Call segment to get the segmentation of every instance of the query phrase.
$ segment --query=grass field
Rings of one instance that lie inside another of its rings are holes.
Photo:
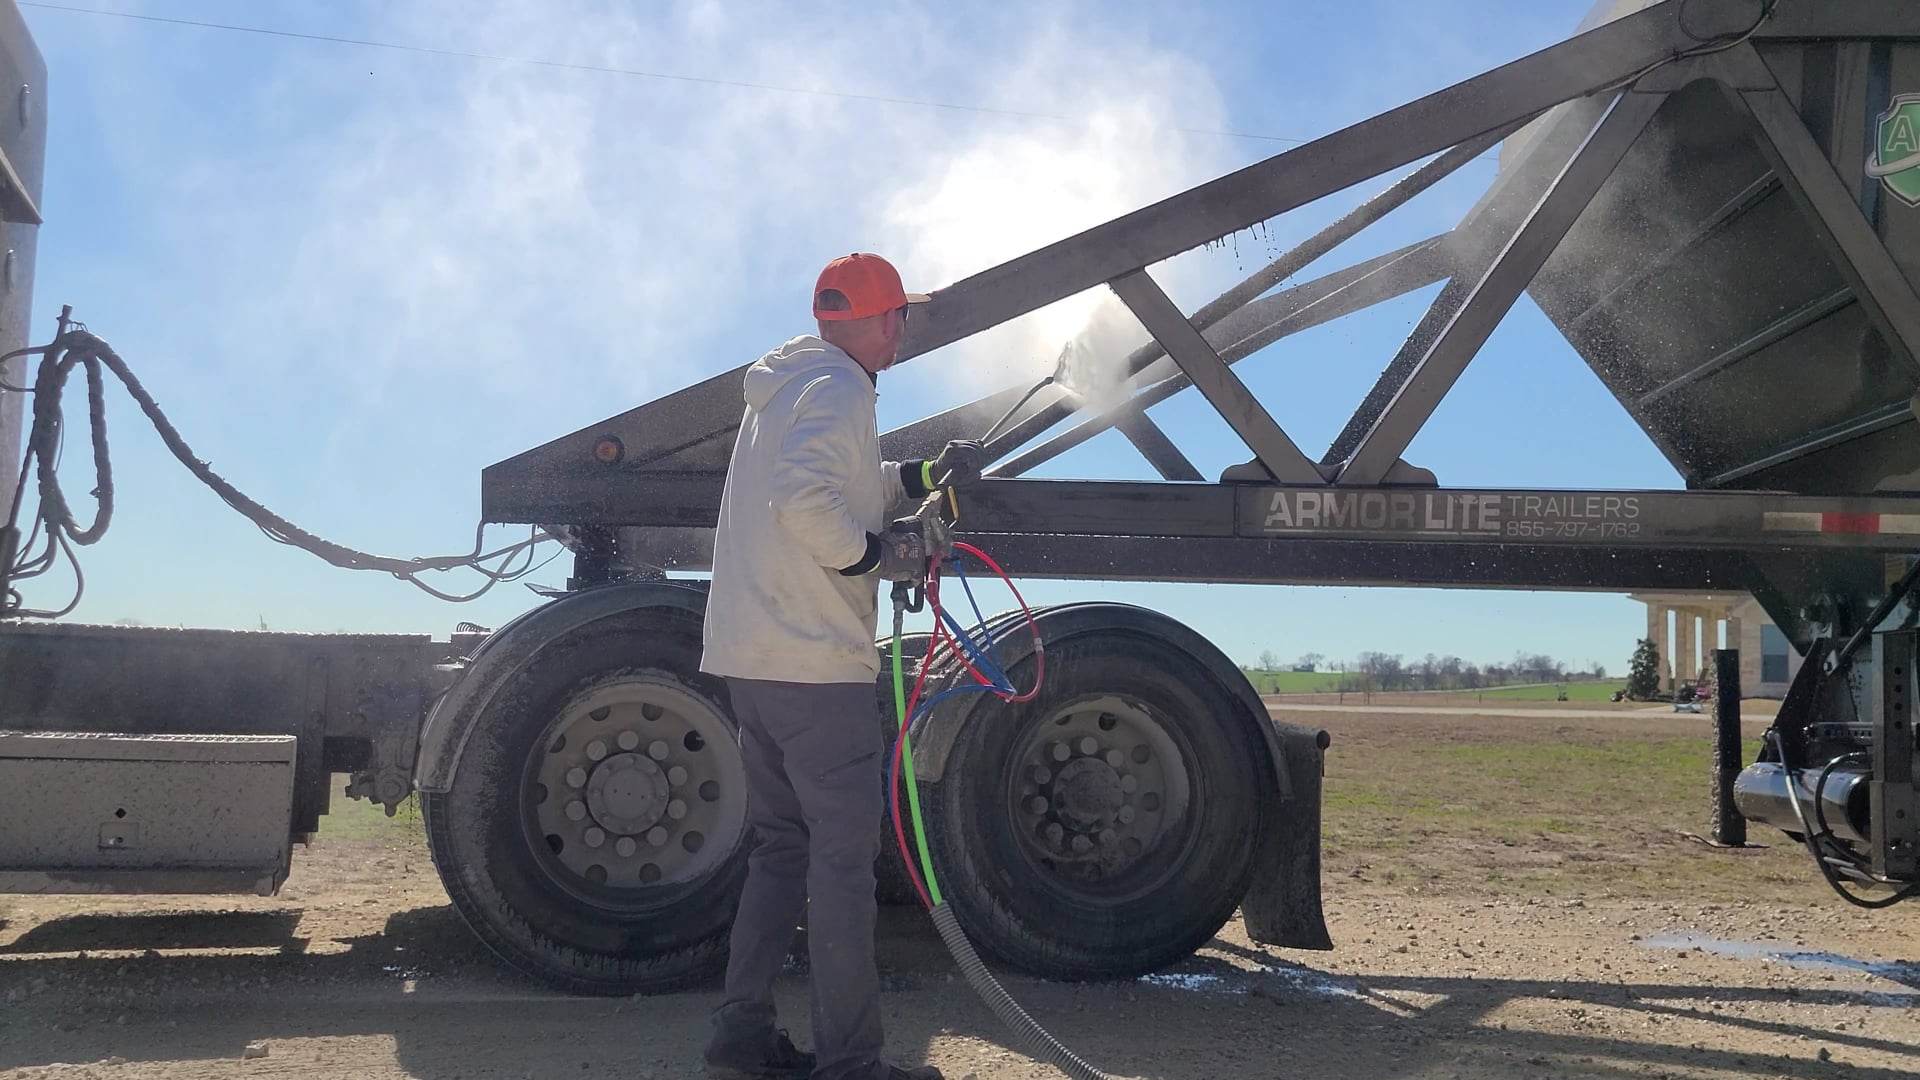
[[[1610,700],[1613,693],[1625,688],[1625,679],[1572,682],[1563,684],[1495,688],[1473,692],[1488,701],[1555,701],[1563,688],[1569,701],[1604,702]]]
[[[1698,899],[1812,901],[1821,895],[1803,852],[1786,838],[1756,825],[1750,840],[1760,846],[1738,851],[1714,850],[1692,835],[1707,831],[1709,739],[1701,718],[1622,714],[1622,718],[1556,721],[1321,714],[1301,718],[1328,728],[1334,736],[1327,764],[1323,822],[1327,872],[1419,892],[1513,895],[1672,897],[1679,891]],[[1759,743],[1750,737],[1744,756],[1751,761]]]
[[[1559,690],[1564,687],[1570,701],[1608,701],[1614,691],[1625,687],[1625,679],[1610,679],[1551,684],[1491,688],[1483,690],[1452,691],[1470,699],[1482,697],[1489,701],[1556,701]],[[1247,671],[1248,677],[1260,694],[1294,694],[1333,693],[1339,691],[1343,680],[1353,679],[1351,675],[1334,672],[1273,672]]]
[[[1248,671],[1247,675],[1259,694],[1288,693],[1325,693],[1338,691],[1341,681],[1348,677],[1338,672]]]
[[[395,815],[389,819],[382,806],[362,800],[350,799],[341,794],[348,780],[344,774],[335,774],[331,779],[333,793],[327,815],[321,819],[319,836],[326,841],[353,841],[378,840],[395,845],[417,845],[424,848],[424,826],[418,803],[419,795],[412,795],[399,806]]]

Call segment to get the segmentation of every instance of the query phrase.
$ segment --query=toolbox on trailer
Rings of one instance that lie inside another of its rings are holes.
[[[0,822],[0,888],[20,892],[274,892],[288,869],[297,739],[290,735],[186,735],[0,731]]]

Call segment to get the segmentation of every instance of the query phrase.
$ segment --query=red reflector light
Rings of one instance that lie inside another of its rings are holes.
[[[624,455],[624,448],[622,443],[618,438],[611,436],[605,436],[596,442],[593,449],[593,454],[596,460],[604,464],[610,465],[619,463]]]
[[[1822,513],[1821,532],[1829,533],[1876,534],[1880,532],[1880,515],[1873,513],[1830,513]]]

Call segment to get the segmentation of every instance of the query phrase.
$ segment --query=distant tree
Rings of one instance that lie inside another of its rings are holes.
[[[1311,672],[1317,671],[1326,658],[1324,654],[1310,652],[1302,655],[1296,663],[1299,670]]]
[[[1607,669],[1604,664],[1596,663],[1592,667],[1593,677],[1597,680],[1603,680],[1607,678]]]
[[[1412,669],[1417,678],[1422,689],[1432,690],[1437,688],[1439,679],[1440,661],[1436,654],[1430,652],[1414,664]]]
[[[1442,658],[1439,664],[1439,672],[1441,684],[1448,688],[1455,689],[1462,688],[1463,666],[1464,662],[1457,656],[1449,655]]]
[[[1643,638],[1638,640],[1630,661],[1626,692],[1629,697],[1636,700],[1650,700],[1659,694],[1661,681],[1659,669],[1660,659],[1656,646],[1651,638]]]
[[[1404,658],[1400,655],[1372,651],[1361,654],[1355,664],[1363,677],[1365,689],[1394,690],[1406,681],[1406,668]]]
[[[1477,664],[1466,663],[1460,675],[1460,684],[1463,689],[1480,689],[1486,685],[1486,676]]]
[[[1259,657],[1260,668],[1265,671],[1277,671],[1280,666],[1280,661],[1276,653],[1270,649],[1262,651]]]

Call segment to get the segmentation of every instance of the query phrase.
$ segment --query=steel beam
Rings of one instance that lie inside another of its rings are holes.
[[[1769,40],[1860,38],[1897,38],[1920,39],[1920,9],[1909,3],[1880,0],[1818,0],[1814,2],[1783,2],[1770,19],[1755,32],[1754,39]]]
[[[1776,83],[1771,90],[1742,90],[1735,95],[1755,119],[1762,137],[1757,141],[1808,220],[1813,231],[1887,343],[1910,363],[1920,364],[1920,298],[1862,212],[1855,197],[1806,128],[1784,91]],[[1771,73],[1751,46],[1744,46],[1735,54],[1721,61],[1738,71]]]
[[[1176,481],[1199,481],[1205,479],[1195,465],[1184,455],[1159,426],[1143,413],[1136,413],[1119,421],[1115,426],[1141,453],[1164,479]]]
[[[1762,11],[1761,0],[1669,0],[1337,132],[1103,224],[940,290],[912,323],[905,356],[927,352],[1369,179],[1543,112],[1559,104],[1619,84],[1651,66],[1699,47],[1698,33],[1745,27]]]
[[[1736,552],[1621,550],[1505,545],[1471,548],[1448,544],[1306,539],[1097,537],[1070,543],[1035,535],[997,535],[980,539],[1009,573],[1021,578],[1068,580],[1181,582],[1227,584],[1439,587],[1607,592],[1646,590],[1751,590],[1758,584],[1746,559]]]
[[[1454,254],[1443,235],[1383,255],[1254,303],[1215,326],[1227,334],[1209,334],[1210,338],[1233,340],[1221,350],[1222,360],[1231,365],[1289,336],[1446,280],[1455,270]],[[1102,417],[1095,418],[996,471],[995,475],[1018,475],[1099,433],[1125,415],[1143,411],[1194,385],[1185,375],[1171,374],[1138,393]]]
[[[1203,330],[1277,286],[1461,168],[1475,160],[1523,126],[1523,121],[1509,124],[1451,148],[1290,249],[1251,276],[1195,312],[1190,321]]]
[[[1222,360],[1231,365],[1283,338],[1446,279],[1454,266],[1443,236],[1430,238],[1250,303],[1207,329],[1204,336],[1217,348]],[[1139,372],[1134,383],[1147,386],[1130,399],[992,470],[991,476],[1019,476],[1192,385],[1186,377],[1175,373],[1156,378],[1157,364]]]
[[[1203,333],[1246,312],[1261,295],[1324,256],[1368,227],[1481,155],[1522,125],[1516,122],[1453,147],[1310,236],[1194,312],[1189,321]],[[1125,359],[1126,374],[1139,382],[1166,353],[1155,341],[1132,351]],[[1014,438],[1014,432],[995,440],[991,449],[997,457],[1023,444],[1033,435],[1052,425],[1038,420],[1018,432],[1028,438]],[[1072,411],[1057,403],[1051,410],[1050,420],[1064,420]]]
[[[1287,483],[1324,482],[1320,473],[1220,357],[1145,270],[1137,270],[1113,280],[1109,285],[1263,464],[1276,480]]]
[[[1426,240],[1297,285],[1247,305],[1206,329],[1206,336],[1224,362],[1236,363],[1291,334],[1297,334],[1444,280],[1453,272],[1453,260],[1446,248],[1446,236],[1431,236]],[[1140,370],[1132,384],[1146,387],[1127,400],[993,469],[994,477],[1019,477],[1118,424],[1121,419],[1159,404],[1193,384],[1170,363],[1157,361]]]
[[[1373,485],[1381,482],[1464,370],[1665,102],[1666,94],[1623,93],[1479,282],[1362,440],[1336,480],[1342,484]]]
[[[1479,201],[1446,239],[1457,271],[1428,308],[1321,458],[1321,466],[1332,469],[1345,462],[1406,382],[1422,358],[1471,294],[1474,286],[1518,226],[1525,211],[1537,204],[1569,159],[1574,156],[1606,114],[1607,100],[1595,98],[1567,104],[1540,122],[1544,129],[1508,143],[1507,152],[1514,155]]]
[[[1716,695],[1714,700],[1715,746],[1710,775],[1711,795],[1710,835],[1717,846],[1744,847],[1747,841],[1746,821],[1735,806],[1733,794],[1735,780],[1743,768],[1741,709],[1740,654],[1735,640],[1733,648],[1710,650],[1714,666]]]

